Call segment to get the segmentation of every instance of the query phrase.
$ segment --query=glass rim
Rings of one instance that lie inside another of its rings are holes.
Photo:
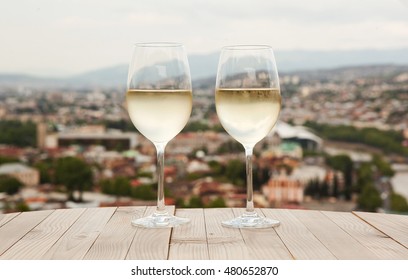
[[[225,46],[221,49],[224,50],[232,50],[230,51],[238,50],[242,51],[249,50],[272,50],[272,47],[268,45],[258,44],[260,45],[241,44],[243,45],[233,45]]]
[[[181,43],[175,42],[141,42],[139,43],[135,43],[134,46],[137,47],[159,47],[157,48],[164,47],[181,47],[185,46]]]

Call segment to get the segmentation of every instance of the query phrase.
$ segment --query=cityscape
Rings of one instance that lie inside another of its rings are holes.
[[[280,73],[282,108],[278,123],[268,136],[256,145],[254,160],[254,201],[256,207],[311,209],[338,211],[357,210],[392,213],[408,213],[408,67],[392,65],[333,68],[329,70]],[[124,100],[125,90],[124,86],[108,87],[97,86],[79,87],[44,85],[31,86],[24,82],[0,82],[0,213],[49,209],[85,207],[156,205],[156,152],[152,143],[136,131],[129,119]],[[187,126],[167,145],[165,161],[165,182],[166,204],[178,207],[244,207],[246,198],[244,148],[224,131],[218,120],[214,103],[214,77],[193,80],[193,111]]]

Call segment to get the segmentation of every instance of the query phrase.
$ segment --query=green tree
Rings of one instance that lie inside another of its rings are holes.
[[[19,202],[16,206],[16,210],[20,212],[23,212],[30,211],[30,209],[28,205],[24,202]]]
[[[93,179],[93,175],[91,167],[87,163],[82,160],[78,158],[72,157],[65,157],[57,160],[55,174],[55,180],[57,184],[62,184],[67,188],[68,196],[68,200],[79,201],[79,202],[83,201],[83,191],[88,188],[92,186]],[[79,193],[78,198],[74,198],[74,192],[76,189]]]
[[[0,156],[0,165],[8,163],[20,162],[19,161],[18,159],[14,157],[4,156]]]
[[[132,197],[143,200],[153,200],[157,199],[157,195],[155,190],[156,186],[155,184],[149,184],[145,185],[141,185],[132,189],[131,192]]]
[[[223,165],[217,161],[211,160],[213,161],[209,161],[208,164],[211,170],[211,175],[216,177],[219,176],[223,175],[225,169]]]
[[[99,184],[101,188],[102,193],[107,194],[114,195],[115,193],[115,191],[113,185],[113,180],[111,179],[104,179],[99,182]]]
[[[245,168],[246,170],[245,163],[240,160],[230,160],[227,164],[225,170],[225,175],[231,183],[232,183],[239,186],[243,186],[245,182],[246,173]]]
[[[342,141],[356,143],[362,143],[370,146],[379,148],[388,153],[402,154],[403,155],[408,156],[408,148],[402,146],[403,135],[401,131],[382,131],[376,128],[365,128],[359,129],[352,126],[348,126],[342,125],[338,126],[325,124],[319,124],[308,120],[304,125],[314,129],[319,134],[325,138],[332,140]]]
[[[132,191],[129,179],[125,177],[121,176],[119,176],[112,179],[108,179],[102,180],[99,183],[101,187],[102,192],[106,194],[108,194],[115,195],[118,200],[120,196],[130,196],[132,195]]]
[[[332,196],[337,198],[339,195],[339,180],[337,174],[335,174],[333,180],[333,191],[331,195],[332,195]]]
[[[51,163],[43,161],[35,163],[33,167],[37,169],[39,171],[40,177],[40,183],[42,184],[51,183],[52,181],[52,174],[51,176],[52,169],[53,167]]]
[[[204,205],[200,197],[198,196],[192,196],[189,201],[188,206],[190,208],[200,208],[204,207]]]
[[[360,195],[359,194],[358,202],[359,208],[366,211],[375,212],[377,208],[378,208],[382,205],[382,201],[380,195],[380,194],[376,188],[371,185],[368,185],[364,186]]]
[[[36,124],[30,121],[26,122],[23,122],[15,120],[0,120],[0,143],[13,145],[21,147],[32,147],[36,146]]]
[[[5,192],[9,195],[13,195],[19,192],[19,191],[23,185],[19,180],[13,177],[6,175],[0,175],[0,192]]]
[[[219,154],[238,153],[243,153],[244,149],[240,143],[236,141],[232,140],[228,141],[227,141],[220,145],[221,146],[217,149],[217,153]]]
[[[351,197],[351,193],[353,181],[353,163],[351,159],[348,155],[337,155],[335,156],[327,156],[326,161],[327,164],[334,169],[343,172],[344,176],[345,189],[344,192],[345,197],[349,200]]]
[[[320,197],[320,183],[318,178],[314,178],[316,179],[313,179],[308,182],[304,191],[304,194],[312,197],[316,199],[319,199]]]
[[[205,207],[212,208],[221,208],[226,207],[226,205],[225,200],[221,197],[219,197],[215,199],[208,203],[209,204]]]
[[[367,162],[366,163],[362,163],[360,167],[357,170],[357,183],[355,187],[355,191],[359,193],[361,193],[362,187],[368,184],[373,184],[374,181],[373,176],[373,167],[371,163]]]
[[[392,193],[391,196],[390,200],[391,204],[390,206],[392,211],[401,212],[408,212],[408,204],[406,198],[401,195],[396,193]]]
[[[392,168],[390,164],[381,157],[380,155],[376,154],[374,155],[373,156],[372,163],[376,166],[379,172],[384,176],[390,177],[394,176],[395,173]]]

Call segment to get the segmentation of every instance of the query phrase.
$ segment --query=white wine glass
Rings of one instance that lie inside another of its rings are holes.
[[[216,82],[215,98],[217,114],[224,129],[245,148],[247,188],[246,210],[241,216],[222,222],[222,226],[238,228],[264,228],[278,226],[279,221],[263,217],[257,214],[254,208],[252,177],[252,158],[254,146],[272,130],[278,118],[281,106],[281,98],[278,74],[272,48],[264,45],[237,45],[224,47],[221,52],[219,60]]]
[[[164,198],[164,155],[166,144],[178,134],[185,126],[190,116],[192,109],[192,94],[191,79],[188,61],[183,45],[176,43],[140,43],[135,45],[131,62],[129,66],[126,99],[128,113],[133,124],[142,134],[154,144],[157,152],[157,170],[158,186],[157,209],[152,215],[132,220],[132,225],[142,227],[153,228],[172,227],[187,223],[190,219],[173,216],[166,210]]]

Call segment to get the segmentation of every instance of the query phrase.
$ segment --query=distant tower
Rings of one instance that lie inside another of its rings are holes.
[[[47,128],[47,124],[42,122],[38,122],[40,123],[37,123],[37,147],[41,149],[45,148],[46,144]]]

